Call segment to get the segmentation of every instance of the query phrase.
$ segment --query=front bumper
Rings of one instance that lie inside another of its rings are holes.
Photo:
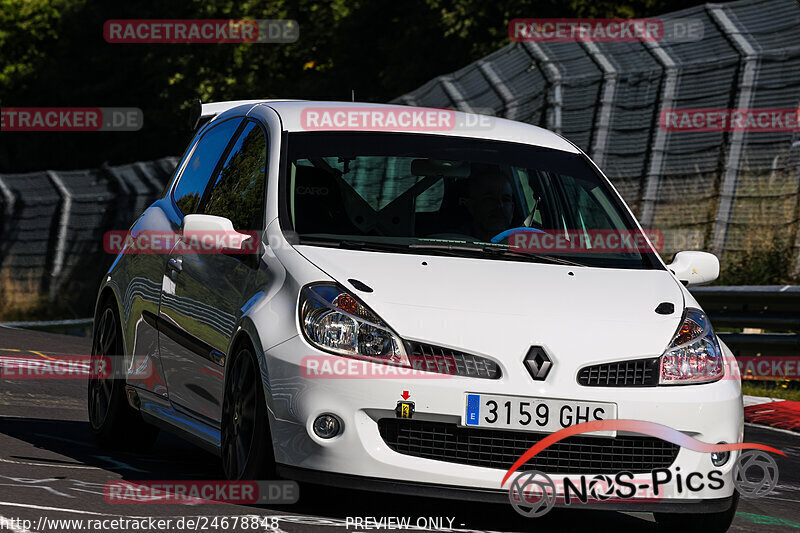
[[[509,504],[509,496],[507,490],[494,490],[392,480],[372,478],[316,471],[279,464],[277,468],[278,474],[285,478],[302,482],[374,492],[378,492],[419,497],[425,497],[490,503]],[[716,513],[728,510],[733,503],[733,495],[724,498],[712,499],[663,499],[656,502],[646,501],[601,502],[591,501],[584,504],[572,504],[573,508],[618,511],[634,510],[640,512],[681,513]],[[554,507],[565,507],[565,504],[557,502]]]
[[[460,424],[464,414],[466,393],[472,392],[539,397],[563,398],[587,401],[615,402],[618,407],[618,418],[651,421],[677,429],[705,442],[740,442],[743,430],[743,410],[738,381],[727,379],[704,385],[640,388],[616,388],[582,387],[573,380],[555,385],[533,381],[524,370],[505,373],[501,379],[493,380],[431,374],[427,378],[393,377],[363,379],[317,378],[304,377],[301,366],[304,357],[325,355],[298,336],[265,351],[269,377],[266,386],[275,457],[288,476],[314,481],[351,479],[352,485],[368,488],[377,483],[393,492],[405,492],[404,487],[417,487],[412,491],[418,494],[421,486],[452,490],[468,499],[485,499],[480,495],[507,498],[507,485],[500,487],[506,470],[446,462],[411,456],[393,451],[380,436],[377,421],[383,418],[396,418],[395,408],[403,392],[408,390],[415,405],[414,419]],[[713,467],[709,455],[681,448],[670,469],[674,481],[660,487],[658,510],[665,510],[668,502],[698,503],[705,500],[708,512],[725,508],[734,492],[731,475],[736,453],[721,468]],[[320,439],[312,430],[313,419],[326,412],[336,415],[343,423],[342,433],[331,439]],[[706,483],[700,490],[689,491],[683,482],[679,491],[677,476],[699,471],[705,480],[714,469],[724,481],[721,488],[709,488]],[[642,508],[653,505],[653,495],[639,490],[635,497],[621,503],[601,502],[602,508]],[[642,484],[651,479],[650,472],[633,478]],[[548,474],[557,484],[564,476]]]

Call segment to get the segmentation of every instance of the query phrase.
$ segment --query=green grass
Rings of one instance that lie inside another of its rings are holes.
[[[789,400],[800,401],[800,382],[796,381],[765,381],[743,380],[742,385],[743,394],[748,395],[775,398]]]

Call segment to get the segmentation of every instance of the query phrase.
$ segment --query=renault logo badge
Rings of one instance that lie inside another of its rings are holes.
[[[545,380],[552,366],[552,362],[542,347],[538,346],[532,346],[528,351],[524,360],[525,365],[534,380],[541,381]]]

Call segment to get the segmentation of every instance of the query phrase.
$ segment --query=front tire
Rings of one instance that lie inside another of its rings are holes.
[[[724,511],[714,513],[700,514],[653,513],[656,521],[664,531],[674,531],[684,533],[696,532],[709,533],[724,533],[728,530],[735,516],[739,500],[739,493],[735,491],[733,497],[730,508]]]
[[[254,352],[249,345],[241,345],[231,360],[231,365],[226,377],[222,416],[221,447],[223,468],[227,478],[233,480],[260,480],[275,478],[275,462],[261,375]]]
[[[107,298],[95,319],[91,359],[91,373],[88,385],[88,412],[92,435],[100,448],[124,449],[135,451],[146,451],[150,449],[158,436],[158,428],[144,422],[139,412],[135,410],[128,404],[124,389],[126,384],[123,368],[123,347],[120,323],[113,300]],[[105,363],[110,363],[112,369],[104,375],[97,375],[94,370],[98,368],[101,356],[105,358]]]

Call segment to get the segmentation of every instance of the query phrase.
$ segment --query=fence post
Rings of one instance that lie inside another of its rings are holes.
[[[538,43],[532,42],[523,42],[523,47],[540,67],[546,80],[552,89],[552,99],[548,97],[548,100],[553,110],[553,114],[548,113],[547,128],[559,134],[562,133],[563,77],[560,71],[553,63]]]
[[[2,201],[3,209],[2,218],[0,218],[0,230],[2,234],[8,236],[10,233],[10,227],[12,223],[15,206],[15,195],[8,187],[0,175],[0,193],[3,199]],[[3,265],[3,260],[6,256],[4,248],[12,246],[10,242],[3,239],[0,242],[0,269]]]
[[[10,221],[13,215],[15,204],[15,197],[14,195],[5,183],[0,175],[0,192],[4,199],[3,203],[4,207],[3,211],[4,223]]]
[[[47,174],[54,187],[58,190],[62,200],[61,205],[61,215],[57,230],[58,233],[54,258],[49,284],[49,299],[51,302],[55,300],[56,292],[60,284],[59,279],[63,269],[66,250],[66,241],[72,203],[72,195],[66,187],[60,177],[53,171],[47,171]]]
[[[471,106],[453,81],[452,76],[448,75],[438,77],[443,90],[454,103],[454,107],[460,111],[471,113],[473,110]]]
[[[508,86],[497,73],[488,61],[482,59],[477,62],[479,70],[486,80],[489,85],[497,94],[503,102],[504,112],[503,114],[505,118],[513,120],[515,119],[520,108],[519,104],[516,103],[518,99],[514,95],[511,91]]]
[[[594,132],[592,136],[592,144],[590,154],[596,165],[602,169],[605,163],[608,135],[610,127],[617,84],[618,72],[606,55],[602,53],[596,43],[587,41],[579,44],[585,49],[590,57],[603,73],[603,82],[602,89]]]
[[[733,209],[733,202],[738,182],[744,144],[745,131],[735,129],[731,134],[725,166],[719,193],[719,200],[711,249],[719,256],[723,253],[726,243],[730,220]],[[734,24],[724,6],[717,4],[707,4],[706,7],[712,19],[718,23],[724,36],[729,40],[740,55],[743,68],[736,103],[737,109],[749,108],[753,99],[753,89],[758,72],[759,61],[755,48]]]
[[[642,190],[642,207],[640,220],[643,227],[650,228],[654,226],[656,206],[664,164],[664,159],[669,133],[660,125],[660,117],[662,112],[671,108],[675,98],[679,74],[679,70],[674,59],[659,43],[655,42],[644,42],[645,46],[651,53],[663,69],[664,77],[660,99],[660,105],[656,122],[656,131],[652,148],[650,150],[650,156],[644,186]]]

